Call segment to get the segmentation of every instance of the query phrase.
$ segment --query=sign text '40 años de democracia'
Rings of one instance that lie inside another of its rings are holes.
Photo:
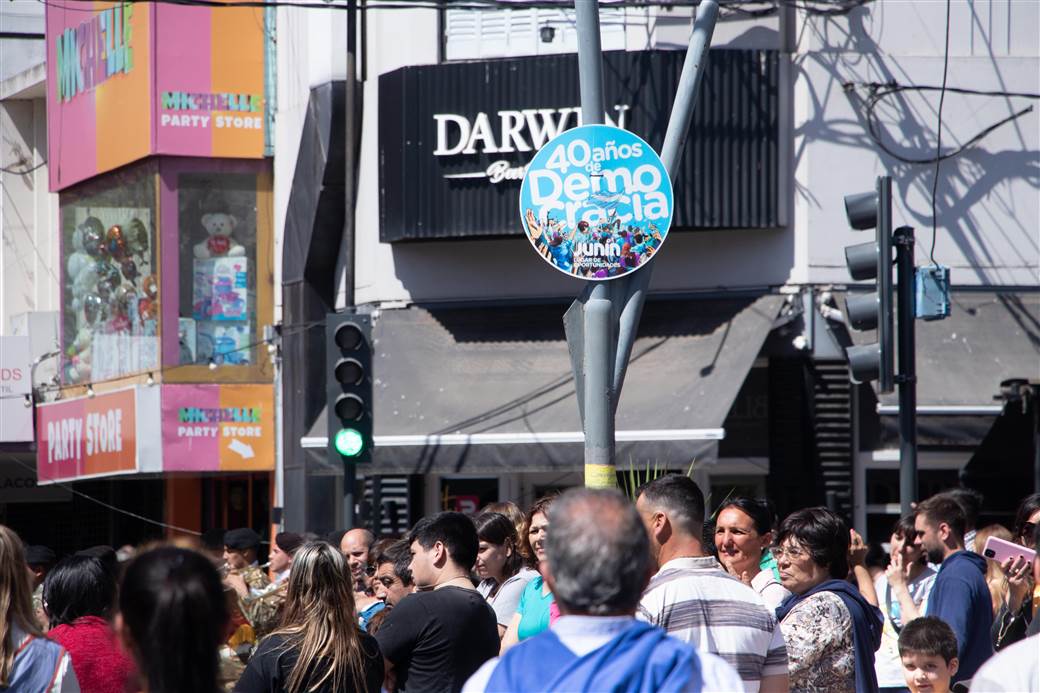
[[[604,125],[587,125],[564,132],[546,144],[534,157],[523,180],[520,193],[520,214],[528,238],[535,249],[553,267],[571,276],[589,280],[610,280],[637,270],[658,252],[668,233],[673,214],[673,192],[669,176],[659,157],[645,141],[626,130]]]

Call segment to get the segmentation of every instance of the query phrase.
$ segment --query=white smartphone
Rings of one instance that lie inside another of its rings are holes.
[[[1022,545],[1004,540],[994,536],[990,536],[987,540],[983,548],[982,554],[987,558],[1000,563],[1020,557],[1024,558],[1027,563],[1033,562],[1036,557],[1036,552]]]

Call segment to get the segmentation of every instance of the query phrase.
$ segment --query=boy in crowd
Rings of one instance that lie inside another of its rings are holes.
[[[949,693],[951,685],[951,681],[958,669],[958,644],[956,636],[948,624],[939,618],[926,616],[912,620],[903,627],[898,640],[898,647],[906,683],[912,693]]]

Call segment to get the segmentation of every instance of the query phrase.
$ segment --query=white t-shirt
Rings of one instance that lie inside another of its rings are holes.
[[[881,574],[875,581],[874,585],[884,620],[881,644],[875,655],[875,669],[879,687],[902,687],[906,685],[898,649],[898,633],[905,621],[902,617],[897,595],[890,585],[885,574]],[[937,573],[927,566],[918,576],[907,584],[911,599],[918,608],[920,614],[924,615],[929,594],[934,584]]]
[[[971,693],[1017,693],[1029,691],[1040,691],[1040,635],[1035,635],[1005,648],[985,662],[971,680]]]
[[[628,616],[612,617],[569,616],[561,616],[551,628],[562,644],[578,656],[582,657],[603,646],[631,625],[633,618]],[[699,690],[705,693],[733,693],[743,690],[743,685],[735,669],[720,658],[707,653],[697,652],[701,667],[701,687],[691,680],[689,691]],[[497,657],[485,663],[464,685],[461,693],[484,693],[493,672],[499,661]]]

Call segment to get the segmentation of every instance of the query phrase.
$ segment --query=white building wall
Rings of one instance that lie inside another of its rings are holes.
[[[815,283],[848,283],[842,248],[869,238],[848,229],[841,197],[872,188],[875,175],[893,175],[897,220],[918,227],[918,264],[925,264],[931,235],[930,191],[934,167],[902,164],[884,155],[867,134],[862,112],[841,85],[846,81],[896,81],[906,84],[941,84],[945,3],[904,0],[876,0],[843,17],[809,16],[796,10],[756,19],[725,17],[716,28],[714,47],[781,49],[790,61],[781,82],[781,144],[787,149],[780,179],[785,228],[765,231],[724,231],[674,235],[657,261],[652,290],[683,291]],[[441,55],[440,21],[435,10],[370,11],[357,223],[356,301],[362,303],[573,296],[580,288],[578,282],[548,270],[523,238],[492,240],[446,240],[394,245],[379,243],[378,76],[406,65],[435,63]],[[1037,165],[1040,149],[1040,124],[1036,110],[994,132],[939,168],[937,261],[952,266],[954,285],[1033,285],[1040,281],[1040,197]],[[978,0],[952,3],[949,87],[1040,92],[1040,4],[1032,0]],[[309,86],[342,76],[345,15],[336,11],[279,10],[279,89],[276,119],[276,220],[282,229]],[[934,150],[937,92],[906,92],[883,102],[877,109],[889,146],[913,158],[929,157]],[[944,106],[944,146],[962,143],[987,126],[1037,101],[1023,98],[994,98],[948,94]],[[627,50],[683,47],[689,32],[689,13],[656,9],[634,11],[625,31]]]
[[[846,18],[814,19],[799,24],[797,53],[792,56],[795,79],[795,223],[808,256],[807,282],[848,282],[842,250],[846,245],[871,239],[849,229],[841,202],[843,194],[871,189],[875,175],[893,176],[894,221],[917,229],[916,261],[920,265],[928,263],[932,221],[931,202],[935,165],[905,164],[881,152],[867,132],[862,109],[842,87],[842,82],[890,82],[938,86],[942,84],[945,2],[877,1]],[[1040,261],[1040,114],[1036,110],[994,131],[959,156],[941,162],[936,200],[938,226],[935,260],[951,267],[954,285],[1036,286]],[[952,3],[948,88],[1040,93],[1040,4],[1032,0],[980,0]],[[908,91],[885,99],[875,108],[886,146],[909,159],[930,158],[935,152],[939,92]],[[1026,107],[1039,105],[1037,99],[961,95],[947,92],[943,110],[943,151],[959,146],[989,126]]]

